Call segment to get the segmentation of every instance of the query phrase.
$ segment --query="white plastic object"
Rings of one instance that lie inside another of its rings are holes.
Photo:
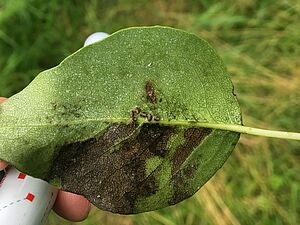
[[[84,45],[85,46],[92,44],[101,40],[109,36],[110,35],[104,32],[97,32],[95,33],[94,33],[89,36],[88,37],[85,42]]]
[[[0,184],[0,224],[7,225],[39,225],[43,224],[46,220],[53,205],[55,201],[58,191],[55,187],[40,179],[34,178],[19,171],[13,167],[9,167]]]

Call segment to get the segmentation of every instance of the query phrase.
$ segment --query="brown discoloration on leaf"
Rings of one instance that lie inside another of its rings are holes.
[[[173,172],[176,172],[191,153],[194,149],[194,148],[198,146],[205,137],[211,133],[212,129],[206,128],[188,128],[184,133],[185,142],[177,148],[176,152],[173,158]]]
[[[156,192],[157,187],[154,177],[147,179],[147,182],[141,184],[140,181],[145,180],[146,176],[146,160],[154,156],[167,157],[168,153],[167,144],[174,129],[173,127],[164,127],[157,124],[145,124],[139,129],[133,124],[113,124],[106,129],[99,137],[88,140],[84,142],[64,146],[54,163],[51,173],[48,178],[60,177],[62,184],[62,188],[77,193],[83,194],[94,204],[100,208],[114,212],[123,213],[132,213],[135,211],[134,206],[136,199],[143,196],[148,196]],[[116,151],[111,151],[117,141],[119,143]]]
[[[47,122],[52,123],[55,121],[59,119],[64,122],[71,119],[74,119],[82,117],[82,99],[80,99],[74,103],[67,103],[63,104],[56,102],[50,102],[50,110],[53,114],[52,116],[48,116],[44,117],[49,121]]]
[[[192,178],[197,170],[197,162],[190,162],[182,168],[180,168],[190,155],[194,149],[196,147],[202,142],[204,138],[212,132],[212,129],[206,128],[188,128],[184,134],[185,142],[177,148],[176,152],[173,158],[173,165],[172,172],[173,176],[172,179],[172,183],[174,191],[173,197],[170,201],[170,204],[175,204],[195,194],[188,189],[184,187],[185,182]]]
[[[152,82],[151,81],[147,81],[145,85],[146,98],[148,102],[153,104],[157,103],[157,100],[154,87]]]
[[[59,177],[61,180],[63,189],[77,193],[82,194],[90,200],[93,204],[102,209],[123,214],[136,213],[135,204],[137,199],[150,196],[155,194],[158,188],[155,173],[151,173],[147,178],[146,173],[146,161],[150,158],[157,156],[164,158],[170,158],[170,149],[168,149],[168,143],[172,135],[177,132],[175,127],[162,126],[158,124],[143,124],[140,128],[135,124],[119,124],[112,124],[99,136],[84,142],[67,145],[63,147],[56,159],[48,179]],[[179,172],[177,171],[195,147],[202,141],[204,137],[210,133],[210,129],[202,129],[190,128],[185,131],[185,142],[177,148],[175,155],[173,157],[173,168],[175,193],[180,194],[177,198],[172,200],[172,204],[174,204],[187,195],[175,189],[180,187],[186,177],[192,177],[193,171],[189,166]]]
[[[177,171],[174,175],[172,179],[172,184],[174,191],[173,198],[169,201],[171,202],[168,203],[172,205],[182,201],[188,198],[194,194],[190,189],[188,189],[184,186],[188,180],[193,178],[194,174],[197,170],[197,162],[191,162],[183,168]]]

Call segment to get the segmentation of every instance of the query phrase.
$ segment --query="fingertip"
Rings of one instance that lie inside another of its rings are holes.
[[[1,97],[0,98],[0,103],[5,101],[6,99],[7,98]]]
[[[68,192],[63,191],[59,191],[58,194],[55,204],[53,208],[56,213],[60,216],[66,219],[74,222],[78,222],[82,221],[87,218],[91,208],[91,204],[90,203],[87,199],[82,196]]]
[[[0,171],[4,170],[8,165],[8,163],[4,161],[0,160]]]

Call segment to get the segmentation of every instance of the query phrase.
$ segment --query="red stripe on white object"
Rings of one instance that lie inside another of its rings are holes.
[[[25,199],[29,200],[30,202],[34,202],[33,201],[35,197],[33,194],[29,193],[28,193]]]
[[[26,175],[27,174],[21,173],[19,173],[18,178],[19,179],[25,179]]]

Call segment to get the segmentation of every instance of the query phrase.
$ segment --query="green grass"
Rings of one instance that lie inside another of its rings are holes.
[[[91,32],[104,31],[110,33],[129,26],[150,25],[158,24],[176,27],[195,33],[207,40],[215,47],[225,62],[231,75],[242,110],[245,125],[281,130],[300,131],[300,1],[280,0],[276,1],[266,0],[256,0],[198,1],[194,0],[182,1],[161,0],[147,1],[88,0],[84,1],[1,0],[0,5],[0,96],[8,97],[24,88],[39,72],[57,65],[61,60],[82,46],[84,40]],[[73,223],[65,221],[52,214],[48,220],[48,225],[63,225],[72,224],[93,225],[118,224],[123,225],[164,224],[168,225],[179,224],[195,225],[226,224],[300,224],[300,142],[273,139],[243,135],[236,149],[223,168],[193,197],[175,206],[153,212],[132,216],[120,216],[94,209],[86,221],[81,223]]]

